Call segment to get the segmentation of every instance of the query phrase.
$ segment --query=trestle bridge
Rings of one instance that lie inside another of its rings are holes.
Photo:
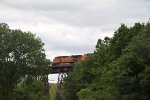
[[[53,61],[52,70],[52,74],[59,74],[58,77],[57,87],[57,91],[56,100],[57,100],[57,97],[59,97],[62,99],[60,100],[64,100],[62,93],[63,83],[64,77],[67,77],[68,73],[70,73],[72,71],[75,64],[75,62],[82,61],[82,60],[86,60],[88,55],[86,54],[84,55],[79,55],[67,56],[63,56],[55,57]]]

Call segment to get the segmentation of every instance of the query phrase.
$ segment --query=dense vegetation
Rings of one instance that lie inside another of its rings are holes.
[[[64,92],[65,100],[120,100],[150,100],[150,23],[148,22],[146,23],[137,23],[132,27],[127,27],[127,26],[123,24],[114,32],[114,36],[112,38],[106,37],[105,36],[104,40],[99,39],[97,43],[96,48],[93,54],[89,55],[89,56],[88,60],[77,63],[76,66],[71,74],[69,74],[64,83]]]
[[[1,22],[0,27],[0,100],[48,100],[49,98],[48,76],[50,72],[50,61],[47,60],[44,52],[43,45],[44,45],[38,37],[30,32],[23,32],[20,30],[11,30],[7,24]]]
[[[50,94],[50,100],[56,100],[56,96],[57,88],[57,84],[55,83],[50,83],[49,86],[50,90],[49,88]]]

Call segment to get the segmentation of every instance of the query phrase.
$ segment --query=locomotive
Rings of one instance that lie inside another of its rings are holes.
[[[53,62],[53,66],[56,67],[62,67],[69,66],[73,66],[74,63],[80,61],[86,60],[88,58],[88,54],[83,54],[85,55],[79,55],[65,56],[59,56],[54,58]]]

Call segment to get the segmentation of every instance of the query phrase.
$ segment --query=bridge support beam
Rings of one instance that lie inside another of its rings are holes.
[[[56,100],[64,100],[63,93],[63,86],[64,78],[67,77],[67,73],[59,73],[58,77],[57,88],[57,95]]]

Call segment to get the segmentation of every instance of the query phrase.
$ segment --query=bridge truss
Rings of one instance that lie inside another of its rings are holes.
[[[67,77],[68,73],[72,71],[73,69],[73,65],[75,64],[71,63],[59,63],[61,64],[56,64],[55,66],[55,63],[52,67],[52,73],[55,74],[57,73],[58,75],[57,90],[56,96],[56,100],[64,100],[63,94],[63,90],[62,92],[63,88],[64,78]]]

